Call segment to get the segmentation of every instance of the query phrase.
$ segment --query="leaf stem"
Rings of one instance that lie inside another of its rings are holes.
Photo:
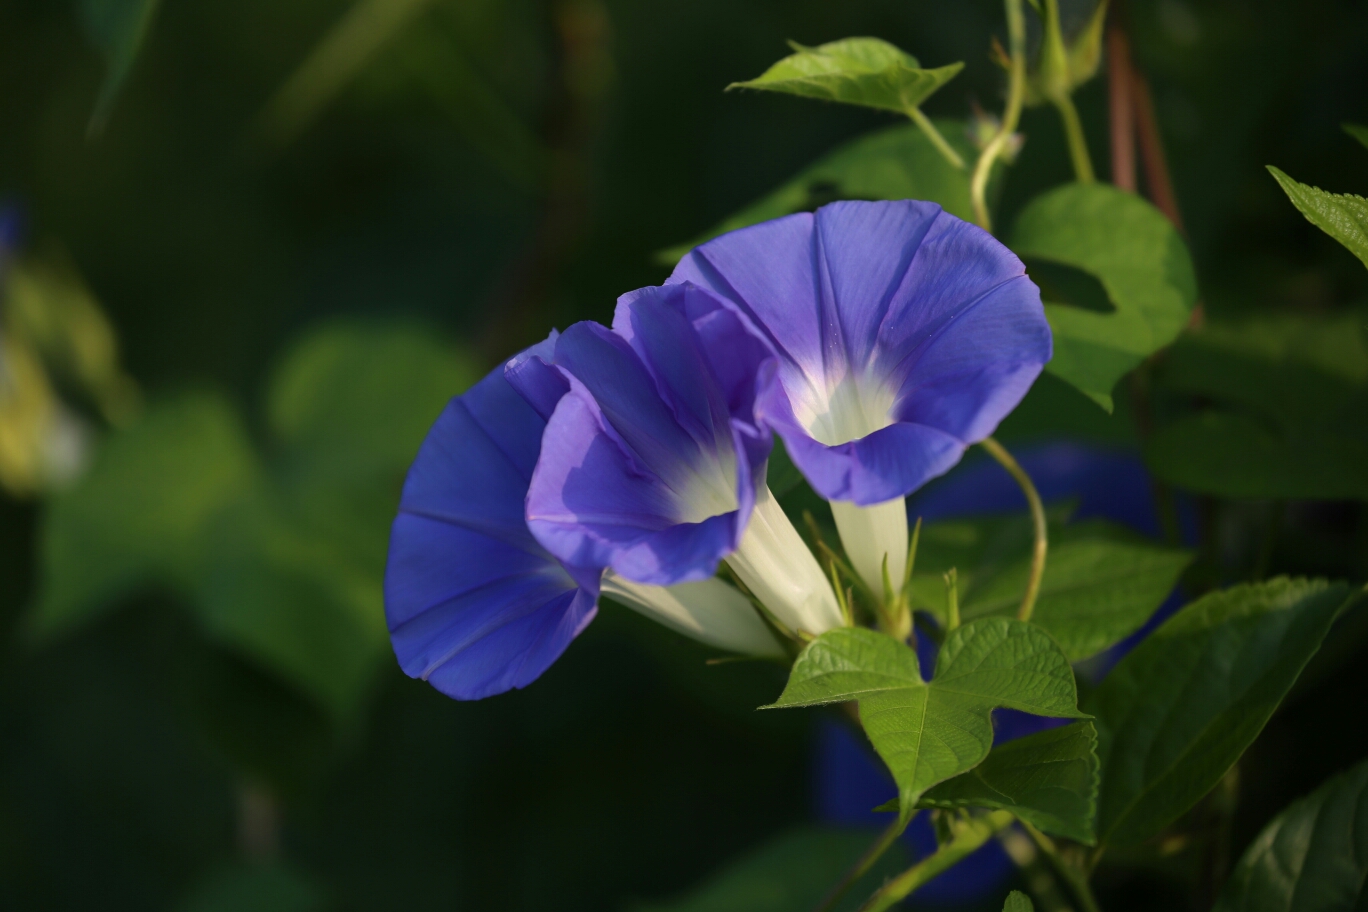
[[[887,850],[893,845],[915,815],[914,813],[905,816],[900,812],[877,839],[827,894],[813,912],[828,912],[852,886],[864,876]]]
[[[970,818],[953,838],[935,853],[920,861],[887,882],[860,907],[858,912],[883,912],[902,900],[914,891],[979,848],[998,832],[1011,824],[1014,818],[1008,811],[998,810],[979,817]]]
[[[957,569],[952,567],[944,576],[947,588],[947,633],[960,626],[960,614],[958,596]]]
[[[1024,13],[1021,0],[1004,0],[1008,28],[1009,50],[1009,75],[1007,103],[999,130],[984,147],[977,161],[972,175],[970,192],[975,221],[983,229],[991,232],[992,224],[986,201],[986,190],[992,167],[1017,127],[1023,102],[1026,78],[1026,33]]]
[[[1066,883],[1084,912],[1100,912],[1100,908],[1085,874],[1063,858],[1057,846],[1051,838],[1026,821],[1018,819],[1020,824],[1052,867],[1058,877]]]
[[[906,110],[907,115],[912,121],[925,135],[932,144],[949,163],[958,170],[965,170],[967,166],[963,159],[948,142],[931,121],[917,106],[909,106]]]
[[[1053,98],[1052,102],[1058,111],[1062,120],[1071,159],[1077,181],[1086,184],[1095,183],[1095,177],[1081,121],[1076,108],[1069,94],[1065,92]]]
[[[1032,563],[1026,590],[1017,613],[1018,620],[1027,621],[1031,619],[1043,577],[1048,549],[1048,531],[1043,504],[1031,479],[1006,449],[992,437],[987,437],[979,444],[1011,474],[1023,491],[1031,511],[1034,525],[1034,545]]]

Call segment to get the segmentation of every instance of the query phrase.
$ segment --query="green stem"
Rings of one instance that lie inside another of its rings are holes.
[[[1066,93],[1062,93],[1052,100],[1061,117],[1077,182],[1088,184],[1095,183],[1095,177],[1081,121],[1076,108],[1070,96]]]
[[[945,579],[947,587],[947,632],[954,630],[961,624],[958,598],[957,575],[957,569],[952,567],[945,575]]]
[[[929,118],[917,106],[911,106],[905,111],[912,121],[926,136],[943,157],[954,167],[959,170],[966,170],[966,164],[963,159],[945,139]]]
[[[934,853],[888,881],[859,908],[858,912],[883,912],[902,900],[914,891],[979,848],[997,833],[1011,824],[1014,819],[1010,812],[998,810],[980,817],[970,818],[952,840]]]
[[[896,817],[864,854],[822,900],[813,912],[828,912],[853,885],[861,879],[893,844],[902,833],[914,815],[915,811],[905,817],[900,812]]]
[[[1025,19],[1021,0],[1004,0],[1008,29],[1010,63],[1007,103],[999,130],[983,149],[976,163],[971,180],[971,200],[976,223],[985,230],[992,231],[991,217],[986,204],[987,184],[994,164],[1014,132],[1018,123],[1023,102],[1026,78],[1026,38]]]
[[[987,437],[979,444],[1011,474],[1021,488],[1029,504],[1034,526],[1034,545],[1032,563],[1026,590],[1018,610],[1018,619],[1025,622],[1031,619],[1043,577],[1048,549],[1048,530],[1043,504],[1031,479],[1007,450],[993,438]]]
[[[1055,871],[1056,875],[1066,883],[1084,912],[1100,912],[1100,908],[1088,882],[1086,875],[1064,859],[1052,839],[1024,820],[1019,822]]]

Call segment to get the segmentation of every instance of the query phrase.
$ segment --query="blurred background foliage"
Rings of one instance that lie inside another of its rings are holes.
[[[387,531],[405,466],[441,405],[512,351],[580,318],[606,320],[617,294],[664,278],[659,252],[701,235],[753,203],[761,217],[811,205],[851,172],[840,145],[877,129],[887,178],[912,195],[934,162],[892,115],[722,88],[760,73],[796,42],[877,34],[935,67],[966,60],[965,72],[925,104],[933,119],[998,107],[1000,77],[985,38],[1001,29],[999,3],[916,0],[290,0],[0,0],[0,241],[4,287],[0,366],[0,906],[19,909],[616,909],[677,896],[733,856],[809,819],[811,717],[750,711],[779,692],[781,671],[751,664],[704,667],[707,652],[611,605],[536,687],[480,704],[456,704],[400,674],[388,653],[379,590]],[[1368,7],[1350,0],[1135,0],[1129,10],[1136,62],[1150,77],[1208,325],[1116,391],[1112,416],[1049,374],[1002,430],[1007,441],[1066,437],[1140,449],[1160,477],[1195,492],[1204,537],[1188,584],[1200,587],[1275,571],[1363,578],[1368,571],[1363,451],[1368,281],[1361,264],[1292,208],[1264,165],[1332,190],[1368,191],[1364,152],[1339,126],[1368,120]],[[1277,808],[1365,752],[1364,732],[1333,720],[1368,695],[1351,665],[1360,641],[1347,637],[1248,754],[1230,849],[1237,852]],[[998,224],[1009,227],[1033,196],[1071,176],[1054,111],[1032,107],[1023,116],[1024,149],[999,180]],[[1178,847],[1148,849],[1100,886],[1111,910],[1187,901],[1191,863]],[[1092,80],[1076,96],[1101,178],[1107,161],[1105,79]],[[1091,3],[1063,4],[1081,22]]]

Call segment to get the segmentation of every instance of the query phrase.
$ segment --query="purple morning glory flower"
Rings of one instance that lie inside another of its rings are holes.
[[[742,595],[718,579],[666,589],[618,580],[598,567],[562,563],[545,550],[528,531],[523,509],[547,421],[507,383],[501,367],[451,402],[436,421],[409,471],[392,531],[385,581],[386,615],[396,656],[405,672],[458,699],[478,699],[526,685],[541,675],[595,616],[599,589],[674,629],[724,649],[760,654],[779,652],[776,641]],[[551,356],[555,336],[524,354]]]
[[[768,347],[711,293],[686,283],[634,291],[619,300],[612,331],[589,321],[572,326],[556,340],[553,356],[533,352],[510,363],[507,378],[533,403],[553,400],[558,376],[568,390],[551,412],[527,500],[527,524],[539,542],[566,564],[608,566],[620,580],[661,585],[708,579],[724,557],[781,624],[816,634],[843,623],[835,597],[819,566],[764,485],[764,468],[772,444],[768,430],[754,421],[755,394],[774,365]]]
[[[819,494],[829,501],[857,572],[877,590],[884,554],[893,579],[900,578],[906,550],[906,520],[901,498],[954,465],[968,446],[985,438],[1020,401],[1051,356],[1052,341],[1037,288],[1026,276],[1022,262],[988,233],[945,212],[933,202],[838,202],[733,232],[701,245],[681,260],[667,283],[689,282],[711,290],[765,339],[777,362],[757,393],[756,415],[781,436],[793,460]]]

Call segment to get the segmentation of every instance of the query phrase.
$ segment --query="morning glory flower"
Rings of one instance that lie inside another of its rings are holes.
[[[870,202],[840,202],[732,232],[699,246],[683,258],[666,284],[691,283],[712,291],[765,340],[776,360],[756,394],[756,416],[781,436],[792,459],[820,495],[830,501],[845,548],[857,573],[878,593],[885,559],[894,583],[901,578],[908,548],[904,496],[956,464],[967,447],[985,438],[1020,401],[1051,356],[1052,341],[1037,288],[1026,276],[1022,262],[988,233],[945,212],[936,204],[916,201]]]
[[[385,581],[386,616],[396,656],[405,672],[458,699],[478,699],[526,685],[541,675],[594,617],[600,591],[685,634],[726,650],[754,654],[779,654],[778,642],[744,596],[718,579],[707,579],[668,589],[621,580],[597,567],[562,563],[541,547],[527,528],[523,507],[541,446],[546,420],[506,382],[501,367],[449,404],[432,428],[409,471],[392,531]],[[528,351],[551,355],[553,339]]]
[[[764,343],[712,294],[688,284],[636,290],[620,298],[611,330],[591,322],[575,324],[557,338],[551,357],[536,351],[509,363],[508,380],[544,413],[554,401],[527,499],[527,527],[547,550],[569,565],[609,566],[617,578],[637,583],[667,585],[709,579],[723,558],[777,622],[790,630],[818,634],[844,623],[833,590],[816,561],[763,482],[772,437],[753,417],[758,379],[772,370],[773,359]]]

